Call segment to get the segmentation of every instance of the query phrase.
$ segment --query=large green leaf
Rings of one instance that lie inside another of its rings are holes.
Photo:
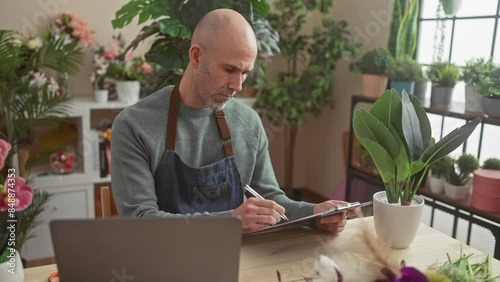
[[[260,15],[263,17],[267,17],[270,11],[270,7],[266,0],[251,0],[252,5],[255,13]]]
[[[115,14],[115,18],[111,21],[113,28],[122,28],[127,25],[130,24],[135,17],[138,16],[145,11],[149,11],[149,9],[151,2],[150,0],[132,0],[120,8]],[[151,12],[147,12],[149,16]],[[142,15],[143,19],[145,15]]]
[[[396,48],[398,35],[399,31],[399,27],[401,23],[402,16],[404,13],[405,9],[405,5],[407,0],[393,0],[393,6],[392,19],[390,29],[390,34],[388,42],[388,49],[393,56],[394,57],[396,57]]]
[[[373,160],[377,168],[377,169],[381,176],[384,183],[386,183],[394,179],[396,170],[396,164],[387,151],[381,146],[377,143],[368,138],[359,139],[360,143],[366,148]]]
[[[159,26],[160,30],[161,33],[176,37],[190,38],[191,36],[191,30],[187,27],[182,24],[178,19],[166,18],[165,18],[158,21]]]
[[[396,159],[400,153],[400,146],[391,133],[383,123],[378,120],[372,115],[364,109],[359,109],[354,112],[353,126],[356,136],[360,139],[367,138],[379,144],[388,152],[392,159]]]
[[[399,134],[403,137],[401,117],[402,113],[401,103],[401,99],[395,90],[391,90],[386,90],[382,95],[372,106],[369,112],[385,125],[388,129],[389,127],[394,126]]]
[[[470,135],[481,121],[480,117],[475,119],[469,122],[463,126],[454,130],[447,135],[433,146],[427,151],[425,153],[422,161],[430,165],[434,162],[447,155],[453,151],[462,144],[463,144]]]
[[[413,104],[410,100],[408,95],[404,89],[402,95],[402,125],[403,133],[410,155],[414,160],[419,158],[424,149],[420,124],[419,123],[419,119]]]
[[[424,148],[428,148],[432,135],[431,127],[429,119],[425,110],[421,105],[419,100],[414,95],[410,95],[410,99],[413,104],[415,110],[418,117],[420,126],[420,130],[422,137],[423,144]]]
[[[403,180],[407,179],[410,175],[410,162],[404,142],[400,137],[394,127],[392,127],[391,130],[391,134],[398,144],[399,150],[397,158],[396,157],[395,162],[397,168],[396,175],[394,177],[399,180]]]
[[[181,24],[187,27],[191,30],[194,30],[194,28],[199,21],[204,15],[213,10],[221,8],[231,8],[233,4],[234,0],[172,0],[171,3],[172,10]]]

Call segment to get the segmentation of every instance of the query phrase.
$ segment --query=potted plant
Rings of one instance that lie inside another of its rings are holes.
[[[429,80],[428,79],[426,73],[423,72],[421,68],[418,74],[415,82],[414,91],[414,96],[418,98],[421,103],[424,103],[427,91],[427,88]]]
[[[488,158],[488,159],[484,161],[482,168],[482,169],[499,170],[500,170],[500,159],[496,158]]]
[[[332,105],[332,73],[335,69],[338,60],[356,55],[360,49],[360,45],[351,42],[346,21],[337,22],[326,15],[330,9],[330,5],[324,5],[313,0],[310,5],[304,5],[302,0],[279,0],[274,2],[277,12],[270,14],[269,19],[272,26],[276,27],[280,37],[281,56],[286,62],[287,69],[279,71],[277,80],[270,80],[267,75],[257,79],[256,87],[260,92],[254,105],[261,115],[276,123],[284,125],[285,131],[285,181],[284,190],[292,198],[295,143],[299,129],[304,125],[309,114],[320,115],[325,106]],[[324,15],[321,26],[317,26],[312,29],[312,33],[305,33],[303,29],[306,19],[313,11],[317,11]]]
[[[479,162],[475,156],[468,154],[463,154],[455,161],[454,161],[452,169],[449,172],[446,178],[445,187],[445,195],[450,198],[455,199],[464,199],[470,191],[471,187],[470,181],[474,171],[479,168]]]
[[[449,156],[445,156],[445,157],[437,161],[430,166],[431,175],[430,179],[429,186],[432,192],[438,194],[442,193],[444,189],[444,184],[446,180],[446,176],[449,175],[450,170],[453,169],[454,160]]]
[[[466,140],[480,122],[478,117],[465,125],[452,131],[437,143],[431,136],[431,126],[425,110],[420,104],[418,99],[403,92],[401,96],[394,90],[388,90],[375,102],[369,111],[361,108],[354,111],[353,128],[359,141],[369,152],[380,174],[385,187],[385,191],[375,193],[373,197],[374,220],[377,234],[382,239],[388,242],[393,248],[407,248],[417,233],[424,202],[423,198],[415,195],[431,164],[435,162],[452,152]]]
[[[387,71],[393,59],[388,50],[381,48],[377,48],[364,53],[362,56],[353,66],[353,71],[362,73],[363,95],[370,97],[379,97],[387,87],[388,78],[387,75]]]
[[[468,112],[473,112],[482,113],[483,111],[481,105],[481,96],[476,92],[475,88],[489,76],[493,70],[494,66],[493,61],[490,59],[487,60],[484,58],[468,60],[462,70],[462,79],[465,83],[465,100],[466,98],[465,110]]]
[[[391,81],[390,85],[399,93],[402,93],[404,89],[408,94],[413,94],[415,82],[421,73],[421,67],[419,63],[412,59],[406,58],[397,58],[392,61],[389,67],[387,73],[388,76]]]
[[[490,117],[496,118],[500,118],[500,66],[495,65],[490,73],[483,79],[479,82],[476,88],[477,92],[482,95],[481,102],[482,108],[485,114],[486,114]]]
[[[427,72],[428,77],[432,84],[431,95],[431,107],[442,107],[446,108],[450,105],[454,87],[460,78],[460,74],[459,70],[457,66],[451,63],[438,62],[431,65]]]

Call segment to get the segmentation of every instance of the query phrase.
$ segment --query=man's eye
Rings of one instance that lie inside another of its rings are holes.
[[[231,73],[235,71],[234,70],[233,68],[227,68],[226,66],[225,70],[227,73]]]

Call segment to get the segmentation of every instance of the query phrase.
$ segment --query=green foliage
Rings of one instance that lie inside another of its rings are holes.
[[[111,25],[115,28],[122,28],[130,24],[137,16],[139,25],[151,20],[151,25],[144,26],[139,34],[126,49],[122,55],[152,37],[154,38],[151,48],[145,55],[147,61],[161,66],[162,70],[147,78],[143,84],[150,94],[168,84],[174,84],[179,81],[188,62],[188,52],[190,45],[190,38],[196,24],[206,13],[219,8],[229,8],[240,12],[252,26],[256,34],[259,51],[269,55],[279,52],[278,42],[279,38],[278,33],[269,24],[266,18],[270,9],[266,0],[131,0],[117,11]]]
[[[451,157],[447,156],[445,156],[432,164],[430,167],[432,175],[437,178],[446,177],[450,172],[453,169],[454,161]]]
[[[401,96],[394,90],[387,90],[373,105],[369,111],[358,109],[354,112],[353,127],[354,131],[361,144],[368,150],[384,182],[389,203],[396,203],[400,202],[404,205],[410,204],[430,165],[442,158],[454,150],[465,141],[479,123],[481,119],[477,118],[463,126],[454,130],[437,143],[431,137],[431,128],[429,120],[425,111],[416,97],[410,96],[403,92]]]
[[[479,168],[479,163],[478,159],[474,156],[470,154],[462,154],[454,163],[453,168],[449,172],[447,178],[447,182],[453,185],[458,186],[462,186],[466,184],[470,179],[472,174],[475,170]]]
[[[438,62],[431,65],[428,70],[427,73],[429,79],[432,83],[433,86],[440,87],[454,87],[460,78],[460,72],[457,66],[451,63]]]
[[[0,30],[0,59],[2,66],[0,73],[0,91],[1,101],[4,111],[1,123],[0,137],[10,143],[13,147],[9,154],[9,158],[16,153],[21,144],[29,142],[29,129],[35,125],[51,125],[57,119],[67,112],[68,103],[70,99],[64,87],[58,89],[54,81],[48,78],[43,86],[29,81],[41,68],[53,70],[64,73],[77,73],[83,54],[79,47],[73,43],[64,43],[64,38],[53,40],[46,36],[41,40],[42,47],[30,49],[26,43],[29,40],[16,32],[8,30]]]
[[[386,75],[389,67],[392,63],[393,59],[391,55],[388,50],[381,48],[377,48],[372,50],[365,52],[362,56],[353,66],[354,71],[364,74]]]
[[[481,80],[479,82],[476,86],[475,88],[477,92],[481,95],[488,97],[495,98],[500,98],[500,66],[496,65],[494,65],[492,70]]]
[[[415,81],[421,77],[422,75],[421,67],[419,63],[412,59],[400,58],[394,60],[390,65],[387,72],[388,77],[393,81]]]
[[[391,54],[395,58],[413,58],[416,49],[418,26],[419,4],[419,0],[393,0],[393,16],[391,24],[390,36],[388,43],[388,48]]]
[[[487,59],[483,58],[474,59],[468,60],[462,70],[462,80],[469,85],[474,87],[476,86],[490,75],[493,70],[494,66],[492,59]]]
[[[496,158],[490,158],[486,160],[485,160],[482,167],[483,169],[487,169],[500,170],[500,159]]]

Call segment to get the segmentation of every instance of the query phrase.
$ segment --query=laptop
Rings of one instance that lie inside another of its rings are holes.
[[[62,282],[79,282],[98,281],[102,282],[183,281],[204,281],[231,282],[238,281],[241,238],[241,221],[236,218],[195,218],[185,219],[181,218],[129,219],[116,218],[112,219],[55,220],[50,222],[51,234],[59,276]]]

